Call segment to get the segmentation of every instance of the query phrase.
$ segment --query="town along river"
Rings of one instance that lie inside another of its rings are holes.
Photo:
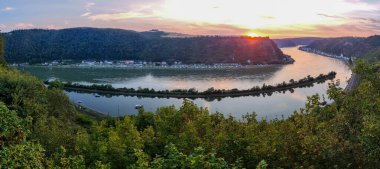
[[[218,89],[248,89],[254,86],[262,86],[264,83],[268,85],[275,85],[284,81],[288,83],[290,79],[298,80],[309,75],[313,77],[333,71],[337,73],[335,80],[339,80],[342,88],[346,86],[351,74],[350,68],[343,61],[314,54],[301,51],[296,47],[282,49],[284,53],[290,55],[296,61],[294,64],[286,65],[258,66],[253,68],[235,69],[154,69],[98,68],[86,68],[38,67],[28,66],[23,69],[44,80],[51,78],[57,78],[65,81],[78,82],[84,84],[110,84],[116,88],[122,87],[133,88],[152,88],[156,90],[189,89],[194,88],[200,91],[204,91],[211,87]],[[329,101],[326,94],[328,82],[321,84],[315,84],[311,87],[307,88],[297,88],[292,92],[279,93],[275,92],[270,96],[249,96],[218,99],[194,99],[193,102],[201,107],[207,107],[211,113],[218,112],[238,118],[247,113],[256,112],[258,119],[265,118],[270,119],[287,117],[297,110],[304,107],[307,97],[316,94],[325,95],[327,101]],[[170,98],[157,98],[122,96],[99,96],[89,93],[66,92],[70,99],[84,106],[110,116],[121,116],[127,114],[137,114],[136,105],[143,105],[145,110],[154,112],[159,107],[173,105],[178,108],[182,105],[183,99]]]

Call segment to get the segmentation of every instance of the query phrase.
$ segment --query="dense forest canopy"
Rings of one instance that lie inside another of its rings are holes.
[[[286,58],[289,56],[284,55],[274,42],[268,38],[228,37],[209,36],[172,38],[166,32],[156,31],[139,32],[117,29],[77,28],[70,29],[54,30],[43,30],[39,29],[23,30],[18,30],[3,34],[6,40],[5,49],[6,52],[5,57],[9,63],[20,63],[24,62],[35,63],[39,63],[56,60],[125,60],[164,61],[181,61],[185,63],[246,63],[248,62],[258,64],[287,63]]]
[[[315,41],[306,47],[309,48],[314,49],[328,53],[337,55],[341,55],[342,54],[347,57],[352,57],[365,58],[365,56],[371,54],[372,52],[372,57],[376,57],[380,58],[379,54],[378,56],[373,56],[373,54],[380,46],[380,35],[376,35],[365,38],[357,37],[351,37],[333,38],[318,40]]]
[[[380,61],[380,45],[379,47],[373,50],[365,55],[364,58],[365,59],[371,62],[376,62]]]
[[[3,38],[4,37],[0,36],[0,65],[2,65],[6,64],[6,62],[4,56],[4,46],[3,48],[4,44]]]
[[[284,47],[293,47],[303,45],[309,45],[313,42],[317,40],[320,40],[324,38],[310,37],[304,37],[302,38],[289,38],[277,39],[273,39],[273,40],[277,45],[277,46],[281,48]]]

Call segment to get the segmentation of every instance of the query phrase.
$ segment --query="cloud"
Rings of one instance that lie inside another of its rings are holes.
[[[316,36],[334,36],[367,35],[371,33],[380,33],[380,0],[290,0],[286,1],[272,0],[240,0],[230,1],[208,0],[114,0],[110,1],[92,0],[42,1],[33,1],[22,0],[26,3],[10,3],[0,7],[0,24],[6,24],[6,28],[0,26],[1,30],[23,29],[39,27],[46,28],[48,24],[54,30],[58,24],[62,27],[77,27],[83,26],[106,27],[140,30],[159,29],[166,31],[172,31],[195,35],[217,34],[224,35],[237,35],[252,32],[273,37]],[[21,12],[9,12],[10,15],[5,15],[5,11],[12,11],[13,9]],[[28,8],[22,7],[29,4]]]
[[[369,24],[349,23],[338,25],[296,25],[285,27],[278,28],[274,27],[262,28],[254,29],[254,31],[259,33],[263,32],[271,37],[281,38],[290,37],[338,37],[347,36],[366,37],[371,35],[380,33],[380,25]]]
[[[91,7],[92,7],[96,4],[92,2],[87,2],[85,6],[86,11],[91,11]]]
[[[377,19],[372,18],[360,17],[352,17],[352,19],[360,20],[365,22],[372,23],[379,23],[379,20]]]
[[[0,33],[1,31],[2,30],[7,28],[7,26],[3,24],[0,24]]]
[[[332,34],[335,35],[333,36],[346,34],[351,36],[367,36],[372,34],[376,34],[380,33],[380,10],[371,9],[373,10],[363,11],[357,11],[346,13],[342,15],[330,15],[321,13],[317,15],[319,15],[327,18],[331,18],[335,19],[340,20],[342,24],[337,25],[333,26],[326,25],[322,26],[320,25],[315,27],[328,34]],[[355,2],[351,2],[354,3],[365,2],[363,1],[359,1]],[[336,31],[336,34],[334,34],[332,30]]]
[[[262,19],[268,19],[266,20],[276,19],[276,17],[272,16],[261,16]]]
[[[322,16],[328,18],[344,19],[344,17],[342,16],[335,15],[331,15],[320,13],[319,13],[316,15]]]
[[[153,17],[152,15],[138,12],[127,12],[123,13],[119,13],[101,14],[92,15],[88,17],[89,19],[94,21],[98,20],[105,21],[125,20],[126,19],[142,18],[146,18]]]
[[[355,3],[365,3],[374,4],[378,3],[378,0],[346,0],[346,2]]]
[[[10,6],[3,8],[1,11],[7,12],[15,10],[13,7],[8,7]]]
[[[187,33],[189,34],[198,35],[218,35],[216,34],[223,35],[229,35],[244,34],[250,31],[250,29],[242,28],[241,28],[237,26],[225,24],[219,24],[199,23],[194,23],[189,25],[188,24],[188,29],[191,31]],[[181,27],[183,27],[183,25],[179,25],[179,29]]]
[[[17,29],[28,29],[36,27],[32,24],[30,23],[16,23],[15,26]]]
[[[96,21],[106,21],[125,20],[141,18],[161,18],[161,16],[155,14],[155,11],[159,9],[162,5],[160,2],[163,0],[141,0],[137,1],[133,0],[124,0],[117,3],[115,1],[111,2],[107,1],[107,3],[103,1],[104,2],[98,2],[95,7],[91,10],[88,8],[95,5],[92,3],[88,3],[86,6],[87,12],[82,14],[82,16],[87,16],[89,20]]]
[[[351,16],[353,17],[348,16],[344,17],[344,16],[333,15],[321,14],[322,13],[316,15],[323,16],[329,18],[333,18],[346,20],[353,21],[363,21],[375,23],[380,22],[378,21],[380,20],[369,17]]]
[[[45,28],[49,29],[53,29],[54,30],[62,28],[61,27],[56,25],[50,24],[52,25],[49,25]]]
[[[89,16],[93,13],[89,12],[86,12],[81,15],[83,17]]]
[[[85,11],[87,11],[80,16],[82,17],[86,17],[91,15],[92,14],[91,9],[94,5],[95,7],[95,3],[91,2],[87,2],[85,5]]]

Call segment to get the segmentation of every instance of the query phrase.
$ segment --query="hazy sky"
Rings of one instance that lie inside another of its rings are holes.
[[[380,33],[380,0],[0,0],[0,29],[5,32],[17,29],[39,28],[58,29],[72,27],[100,27],[130,29],[140,31],[153,29],[197,35],[238,35],[247,34],[276,37],[325,36],[367,36]]]

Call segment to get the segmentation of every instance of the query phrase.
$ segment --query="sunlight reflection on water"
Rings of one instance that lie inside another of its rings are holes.
[[[219,89],[230,89],[234,88],[243,89],[247,89],[257,85],[262,86],[263,83],[270,84],[275,84],[292,79],[297,80],[310,75],[314,77],[320,74],[326,74],[331,71],[337,72],[336,79],[340,79],[342,89],[347,84],[346,82],[351,74],[349,67],[342,61],[313,54],[300,51],[295,47],[290,48],[282,48],[283,52],[293,57],[297,61],[293,64],[289,65],[278,65],[239,70],[177,70],[109,69],[105,68],[97,69],[75,68],[55,68],[51,69],[31,67],[25,69],[42,79],[46,79],[50,77],[56,77],[63,80],[80,82],[88,84],[95,83],[104,83],[111,84],[115,87],[149,88],[153,88],[157,90],[172,89],[184,89],[195,88],[201,91],[211,87]],[[256,112],[259,119],[264,118],[271,119],[275,118],[288,117],[294,110],[298,110],[304,106],[307,96],[315,94],[325,94],[328,87],[327,83],[322,84],[316,84],[310,88],[299,88],[294,90],[294,93],[286,92],[285,94],[279,93],[275,93],[271,96],[265,96],[255,97],[251,96],[234,98],[225,98],[219,101],[218,100],[208,101],[204,99],[195,99],[194,102],[199,106],[208,107],[211,112],[220,112],[226,115],[231,115],[238,118],[247,113]],[[114,116],[138,113],[134,108],[137,104],[144,105],[145,110],[154,111],[159,107],[171,105],[175,105],[178,109],[182,102],[182,99],[146,98],[142,98],[123,96],[103,97],[96,97],[91,94],[82,94],[74,92],[68,92],[68,96],[74,101],[79,100],[83,101],[83,105],[91,108],[100,112]]]

